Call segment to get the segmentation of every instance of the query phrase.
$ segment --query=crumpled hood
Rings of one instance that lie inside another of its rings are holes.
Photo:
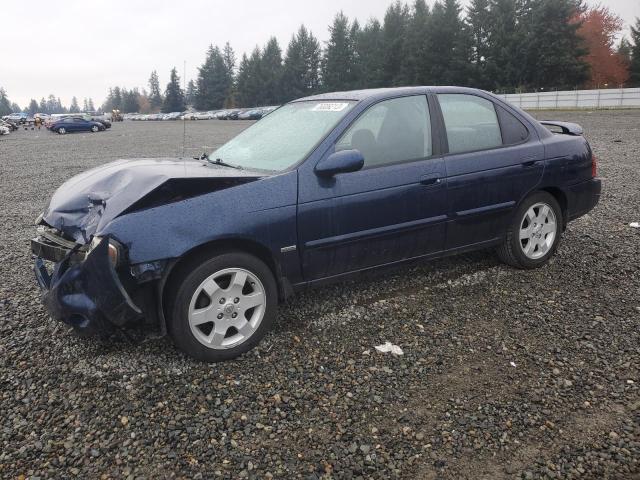
[[[200,180],[198,193],[208,193],[202,186],[202,179],[211,179],[205,187],[212,191],[219,189],[218,183],[226,188],[237,178],[239,184],[257,179],[265,175],[252,171],[240,170],[211,164],[207,162],[193,159],[152,159],[118,160],[87,171],[73,177],[57,189],[43,215],[43,220],[49,225],[74,238],[77,243],[88,243],[92,235],[100,230],[112,220],[144,197],[168,182],[179,179],[188,186],[190,181],[194,183]]]

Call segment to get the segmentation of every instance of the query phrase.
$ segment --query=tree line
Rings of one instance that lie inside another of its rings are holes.
[[[275,38],[270,38],[265,45],[241,56],[239,63],[230,44],[209,47],[195,81],[190,81],[184,92],[174,67],[163,97],[157,85],[157,73],[153,72],[149,84],[155,100],[151,108],[164,111],[179,111],[190,105],[199,110],[278,104],[318,92],[407,85],[461,85],[503,92],[640,86],[640,18],[631,30],[631,39],[623,38],[617,46],[614,41],[622,28],[622,20],[605,7],[587,7],[583,0],[473,0],[464,11],[458,0],[436,0],[431,8],[424,0],[416,0],[410,5],[397,1],[389,6],[382,20],[372,18],[363,25],[338,12],[329,28],[329,38],[324,47],[308,28],[301,26],[283,51]],[[142,96],[143,107],[149,102]]]
[[[169,83],[161,90],[156,70],[152,72],[146,89],[116,87],[110,88],[102,109],[139,113],[181,111],[190,105],[200,110],[279,104],[303,96],[326,91],[412,85],[461,85],[503,92],[640,86],[640,18],[631,29],[631,36],[614,43],[622,28],[622,20],[603,6],[587,7],[583,0],[473,0],[464,11],[459,0],[436,0],[431,7],[423,0],[416,0],[410,5],[399,0],[389,6],[382,20],[372,18],[363,25],[338,12],[329,28],[329,40],[323,45],[303,24],[292,37],[284,51],[273,36],[264,45],[238,58],[230,44],[209,47],[195,80],[190,80],[183,90],[176,68],[171,69]]]
[[[50,94],[46,100],[44,97],[39,102],[32,98],[28,106],[23,109],[16,103],[9,100],[7,93],[4,89],[0,87],[0,116],[8,115],[12,113],[16,113],[23,112],[32,115],[37,113],[46,114],[62,114],[67,113],[96,112],[92,98],[84,98],[82,108],[78,102],[78,98],[74,96],[69,107],[63,105],[60,98]]]

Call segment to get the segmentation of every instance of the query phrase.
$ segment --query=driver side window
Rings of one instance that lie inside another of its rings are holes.
[[[431,125],[428,105],[426,96],[418,95],[387,100],[377,103],[364,112],[349,128],[336,143],[336,151],[354,149],[358,150],[363,154],[365,167],[379,166],[424,158],[432,155]]]

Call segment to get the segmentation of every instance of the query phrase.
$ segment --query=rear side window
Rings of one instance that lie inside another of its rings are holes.
[[[450,153],[460,153],[489,149],[502,146],[503,142],[497,114],[493,102],[477,96],[464,94],[439,94],[438,97],[444,120]]]
[[[432,155],[431,125],[428,105],[426,96],[420,95],[392,99],[380,102],[372,106],[361,115],[349,128],[336,144],[336,151],[351,149],[358,149],[363,155],[366,167],[379,166],[424,158]]]
[[[502,107],[498,105],[496,108],[499,117],[502,130],[503,141],[504,145],[511,145],[520,143],[526,140],[529,136],[529,132],[525,125],[512,114]]]

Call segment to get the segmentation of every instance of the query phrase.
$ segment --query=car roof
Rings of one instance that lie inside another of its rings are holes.
[[[294,102],[305,101],[351,100],[352,101],[361,101],[371,99],[381,99],[403,95],[420,94],[426,91],[437,93],[451,93],[455,92],[464,93],[479,92],[480,90],[466,87],[444,86],[417,86],[413,87],[405,87],[383,88],[369,89],[346,91],[324,93],[301,98],[294,100]]]

